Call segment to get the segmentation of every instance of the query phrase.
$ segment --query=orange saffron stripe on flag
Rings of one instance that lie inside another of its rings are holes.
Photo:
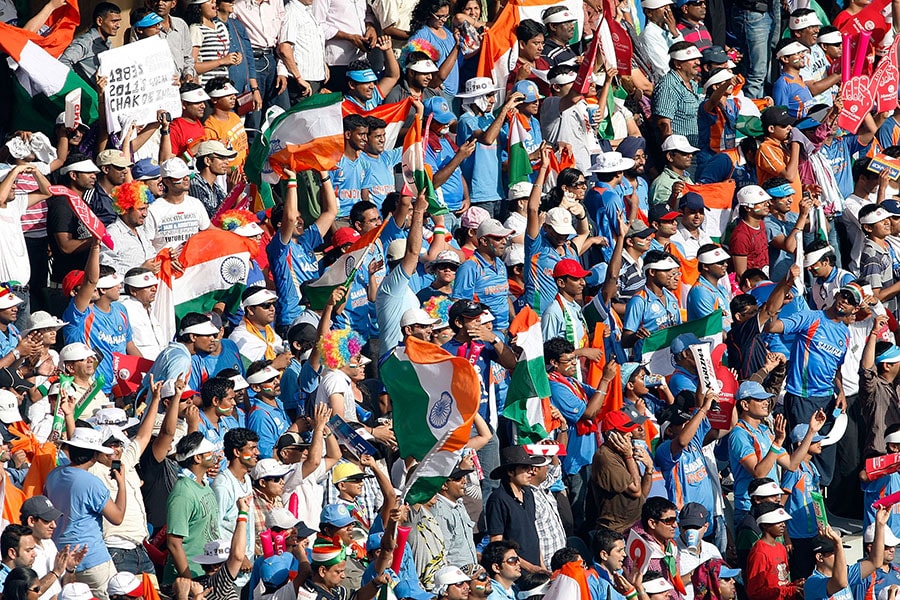
[[[269,160],[272,168],[280,177],[284,176],[283,170],[284,166],[295,171],[311,170],[320,171],[332,170],[337,164],[343,152],[343,136],[328,136],[319,138],[303,144],[295,145],[291,144],[271,155]]]

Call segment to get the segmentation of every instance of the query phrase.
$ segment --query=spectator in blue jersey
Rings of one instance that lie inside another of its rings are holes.
[[[697,320],[705,317],[717,310],[723,310],[723,327],[726,332],[730,329],[732,320],[730,312],[730,304],[731,295],[728,284],[728,263],[730,256],[719,244],[705,244],[699,248],[697,257],[699,274],[698,280],[692,287],[688,294],[687,301],[687,317],[689,321]]]
[[[504,196],[501,190],[501,162],[497,141],[501,128],[515,112],[524,97],[521,93],[514,92],[508,96],[503,106],[498,110],[494,110],[498,89],[489,77],[474,77],[466,82],[464,91],[456,96],[461,99],[464,111],[457,124],[456,141],[459,147],[471,140],[477,141],[474,152],[461,163],[463,177],[469,187],[469,195],[471,204],[479,206],[485,210],[493,217],[499,214],[499,202]]]
[[[875,597],[881,600],[896,598],[896,594],[884,593],[877,589],[878,575],[888,553],[889,542],[897,542],[896,536],[890,535],[890,530],[885,524],[891,509],[883,508],[878,511],[877,521],[866,531],[866,535],[872,542],[869,550],[861,560],[848,566],[844,553],[841,535],[830,526],[820,533],[812,548],[815,568],[804,584],[804,598],[862,598]],[[793,568],[790,575],[794,576]]]
[[[668,386],[673,396],[676,397],[683,392],[687,392],[687,399],[680,402],[679,406],[683,408],[691,408],[695,403],[693,398],[697,391],[699,383],[696,363],[689,347],[706,343],[700,340],[694,333],[688,332],[679,335],[673,339],[670,345],[674,370],[669,378]]]
[[[540,211],[543,185],[550,167],[550,148],[545,148],[542,152],[541,167],[527,203],[525,238],[525,255],[530,258],[524,269],[524,303],[540,314],[552,301],[556,288],[553,272],[555,265],[561,260],[567,258],[577,260],[589,234],[589,224],[584,207],[571,192],[564,191],[561,195],[561,203],[547,211],[542,222]],[[574,181],[566,187],[586,189],[586,180],[579,171],[571,168],[569,175]]]
[[[789,38],[784,38],[775,46],[775,56],[781,66],[781,74],[774,82],[772,94],[775,106],[784,106],[790,116],[797,119],[805,117],[808,110],[811,106],[813,97],[807,85],[800,74],[800,70],[805,66],[810,50],[800,42]]]
[[[212,348],[207,351],[195,344],[191,359],[191,375],[189,383],[189,388],[198,390],[204,381],[225,371],[233,371],[232,375],[236,374],[241,375],[245,372],[244,363],[237,345],[231,340],[224,337],[224,328],[221,316],[214,312],[209,315],[208,319],[217,330],[217,334],[212,337],[213,341],[211,345],[204,345],[204,348]]]
[[[763,220],[769,242],[769,277],[773,282],[783,278],[788,268],[793,262],[797,244],[797,233],[803,233],[809,222],[809,214],[813,207],[812,197],[805,197],[801,200],[799,213],[791,211],[791,206],[795,199],[795,191],[788,180],[782,177],[773,177],[765,182],[762,187],[769,196],[769,213]]]
[[[323,244],[324,235],[328,232],[334,222],[338,211],[334,185],[328,172],[321,172],[320,213],[316,221],[307,227],[299,211],[296,174],[286,169],[287,186],[284,203],[272,209],[271,223],[277,232],[268,244],[266,250],[271,274],[277,295],[275,329],[283,335],[302,312],[300,285],[318,277],[319,261],[314,252]]]
[[[143,379],[137,397],[142,397],[144,392],[149,392],[151,374],[155,381],[169,381],[183,376],[191,389],[198,390],[204,381],[210,376],[205,364],[194,366],[193,357],[198,354],[213,352],[219,330],[212,322],[209,316],[199,313],[187,313],[182,319],[176,340],[168,343],[158,355],[148,373]]]
[[[401,75],[400,67],[392,50],[390,36],[384,35],[379,38],[371,50],[380,50],[384,57],[384,65],[385,69],[383,77],[379,79],[367,60],[354,61],[349,64],[347,72],[347,83],[348,91],[344,97],[346,101],[365,111],[371,111],[383,103],[384,99],[398,83]]]
[[[543,138],[539,118],[540,101],[543,97],[539,92],[537,84],[532,81],[525,80],[517,82],[513,89],[513,93],[522,95],[521,101],[516,107],[518,118],[522,124],[525,136],[522,140],[524,149],[528,152],[530,161],[533,166],[541,161],[541,148],[543,144]],[[504,119],[498,139],[499,152],[503,170],[506,174],[504,180],[508,182],[510,119]],[[529,175],[530,182],[535,180],[537,173],[533,170]]]
[[[362,182],[365,177],[366,161],[360,158],[366,146],[368,135],[368,124],[365,117],[357,114],[349,114],[343,118],[344,144],[344,151],[335,168],[329,173],[338,202],[338,217],[348,217],[352,206],[361,199]]]
[[[68,322],[63,331],[67,343],[83,342],[100,353],[97,373],[104,378],[102,389],[107,395],[111,391],[115,380],[113,369],[113,353],[141,356],[140,352],[133,341],[133,334],[125,307],[119,301],[122,280],[112,267],[99,265],[99,240],[94,239],[89,252],[83,281],[63,313],[63,320]]]
[[[598,156],[591,168],[597,179],[597,185],[586,194],[584,204],[589,216],[596,227],[598,235],[605,240],[601,246],[603,256],[608,262],[612,254],[613,245],[618,233],[619,221],[619,213],[626,212],[625,202],[621,192],[618,188],[622,182],[625,171],[634,168],[635,160],[625,158],[618,152],[605,152]],[[636,207],[631,207],[628,212],[630,218],[635,218]]]
[[[681,324],[682,320],[679,304],[674,294],[680,284],[681,270],[680,263],[670,254],[658,251],[650,251],[645,255],[643,267],[646,279],[645,287],[637,292],[627,303],[623,325],[622,343],[625,348],[633,348],[634,359],[638,360],[641,355],[642,340],[658,330]]]
[[[233,380],[222,377],[213,377],[203,383],[201,390],[201,399],[199,431],[210,441],[219,446],[223,443],[225,432],[240,425],[231,418],[235,410],[235,384]],[[221,463],[224,465],[224,458]]]
[[[249,365],[246,379],[255,395],[251,401],[250,408],[247,418],[247,427],[259,435],[259,453],[264,458],[273,457],[275,446],[279,437],[286,432],[292,421],[287,415],[279,398],[281,391],[280,383],[281,373],[264,361],[259,361]]]
[[[486,304],[495,318],[494,327],[496,331],[504,331],[508,329],[512,308],[506,267],[502,259],[510,236],[515,232],[505,228],[495,219],[487,219],[479,225],[476,235],[478,243],[475,253],[458,268],[452,298],[456,300],[471,300],[480,301]]]
[[[814,436],[822,429],[826,421],[824,412],[818,411],[809,418],[809,429],[790,455],[783,446],[786,436],[787,421],[783,415],[776,415],[772,430],[766,424],[776,396],[756,381],[744,381],[740,386],[736,395],[739,420],[728,437],[729,459],[734,480],[734,524],[741,523],[751,507],[748,485],[755,479],[765,477],[778,481],[776,465],[788,470],[795,470],[806,454]]]
[[[786,381],[786,393],[784,399],[785,414],[791,427],[809,421],[814,415],[823,413],[831,416],[835,409],[846,409],[846,401],[842,387],[840,368],[850,344],[850,333],[848,325],[853,322],[856,313],[865,296],[860,285],[852,283],[841,288],[834,303],[823,311],[804,310],[783,318],[774,318],[766,324],[765,331],[769,333],[795,334]],[[834,471],[835,447],[829,445],[816,459],[823,487],[831,483]],[[774,315],[786,301],[785,294],[777,295],[773,293],[767,302],[766,311]],[[788,277],[796,278],[801,270],[795,264],[790,270]],[[828,432],[834,418],[830,416]]]
[[[603,358],[603,351],[589,346],[589,333],[586,322],[582,314],[582,307],[576,300],[582,297],[585,286],[585,278],[591,274],[580,266],[576,259],[563,259],[554,266],[553,273],[558,292],[541,316],[541,328],[544,339],[563,338],[574,345],[576,357],[596,361]]]
[[[452,126],[457,120],[446,100],[440,96],[427,99],[424,104],[426,117],[432,117],[425,141],[426,146],[425,161],[431,168],[433,173],[432,180],[435,190],[443,200],[453,216],[447,224],[451,231],[456,229],[459,217],[470,205],[470,192],[467,182],[462,178],[461,163],[475,152],[477,141],[469,138],[459,147],[453,140],[450,133]]]
[[[14,294],[10,287],[2,286],[0,290],[0,368],[18,366],[24,359],[41,350],[39,339],[35,335],[20,337],[18,328],[15,326],[20,306],[25,302]]]
[[[593,569],[588,571],[588,585],[591,592],[591,597],[609,600],[626,600],[626,594],[631,594],[633,590],[632,584],[626,579],[622,573],[623,564],[627,555],[624,534],[605,527],[601,527],[593,532],[591,539],[591,550],[593,557]]]
[[[389,150],[385,149],[387,123],[378,117],[366,116],[369,132],[364,152],[359,156],[366,163],[366,172],[362,185],[362,199],[373,203],[380,212],[386,196],[396,190],[396,178],[393,170],[401,160],[403,149],[402,144]],[[415,101],[416,108],[419,113],[423,110],[421,102]]]
[[[783,506],[792,519],[785,525],[794,550],[790,557],[790,571],[793,577],[798,578],[808,577],[812,573],[815,562],[813,552],[818,530],[812,493],[821,494],[819,473],[812,461],[812,457],[821,453],[824,436],[817,434],[812,438],[809,448],[796,467],[792,469],[783,469],[781,486],[787,497]],[[808,430],[808,424],[799,424],[790,431],[790,439],[793,445],[801,444]]]
[[[803,255],[804,259],[804,267],[813,277],[810,295],[811,302],[814,308],[821,310],[832,304],[837,293],[843,286],[853,281],[856,277],[851,273],[842,269],[837,266],[837,257],[832,246],[825,240],[816,240],[804,247]]]
[[[451,30],[448,26],[448,20],[451,16],[451,0],[419,0],[412,12],[410,30],[414,33],[410,35],[410,43],[427,43],[439,52],[435,62],[439,71],[433,75],[431,87],[441,90],[446,101],[454,98],[459,90],[459,75],[463,57],[457,37],[458,33]]]

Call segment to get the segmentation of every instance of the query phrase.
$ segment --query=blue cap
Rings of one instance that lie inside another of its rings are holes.
[[[154,179],[160,176],[160,166],[155,158],[144,158],[136,162],[132,167],[132,175],[135,180],[150,179]]]
[[[705,205],[702,196],[695,192],[686,192],[680,199],[678,204],[679,210],[686,208],[690,210],[701,210],[705,209]]]
[[[291,568],[294,558],[292,553],[286,553],[274,555],[264,559],[262,562],[259,574],[264,583],[274,587],[280,587],[288,580]]]
[[[726,564],[722,564],[719,570],[718,577],[721,579],[733,579],[739,577],[741,573],[740,569],[730,568]]]
[[[900,216],[900,201],[893,199],[889,199],[882,202],[880,206],[890,214]]]
[[[352,81],[358,83],[376,82],[378,79],[376,75],[372,69],[365,69],[361,70],[347,71],[347,77]]]
[[[753,381],[745,381],[740,384],[736,397],[738,401],[748,399],[768,399],[773,397],[773,394],[769,393],[760,383]]]
[[[435,96],[424,101],[425,116],[433,115],[433,119],[442,124],[448,124],[458,119],[451,110],[449,104],[440,96]]]
[[[543,97],[539,92],[537,85],[533,81],[525,80],[521,80],[513,87],[513,92],[518,92],[524,95],[523,103],[530,103],[538,100]]]
[[[693,333],[683,333],[676,337],[670,344],[670,349],[673,355],[682,354],[689,346],[704,343]]]
[[[321,513],[320,519],[320,523],[331,525],[335,527],[344,527],[356,521],[352,516],[347,508],[345,504],[329,504],[324,507]]]
[[[371,552],[379,548],[381,544],[383,536],[383,532],[377,532],[379,533],[374,533],[369,536],[366,542],[366,551]]]
[[[900,362],[900,347],[892,344],[891,346],[881,353],[876,356],[875,360],[876,364]]]
[[[770,188],[766,188],[764,191],[774,198],[784,198],[789,196],[795,193],[794,188],[789,184],[783,184]]]
[[[720,46],[714,45],[702,50],[701,53],[702,54],[701,63],[706,64],[724,64],[728,62],[729,58],[724,48]],[[680,2],[677,6],[683,6]]]
[[[799,444],[805,437],[809,429],[809,425],[801,423],[795,426],[790,433],[790,438],[793,444]],[[812,439],[812,443],[820,442],[826,438],[820,434],[815,434]]]
[[[153,26],[163,22],[163,18],[154,12],[150,12],[140,19],[134,26],[138,28],[145,28]]]
[[[644,364],[637,362],[627,362],[620,365],[621,378],[623,389],[627,384],[634,374]]]

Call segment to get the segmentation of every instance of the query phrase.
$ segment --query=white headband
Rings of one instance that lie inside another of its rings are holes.
[[[202,88],[198,88],[180,94],[180,99],[185,102],[190,103],[198,103],[210,100],[209,96]]]
[[[82,160],[62,167],[59,172],[63,175],[73,171],[88,173],[93,172],[95,173],[100,171],[93,161],[89,160]]]
[[[280,375],[279,371],[270,366],[266,366],[266,367],[245,378],[248,384],[260,384],[272,380]]]
[[[820,34],[817,39],[819,44],[842,44],[842,36],[840,31],[832,31],[824,34]]]
[[[731,80],[733,77],[733,73],[729,70],[721,70],[711,76],[703,85],[703,89],[706,90],[712,86],[717,84]]]
[[[666,257],[665,259],[650,263],[644,263],[643,269],[645,272],[650,269],[663,271],[678,268],[680,268],[680,264],[674,259],[670,257]]]
[[[834,253],[834,249],[829,245],[824,248],[806,253],[804,257],[804,268],[808,268],[828,255]]]
[[[158,285],[159,281],[153,273],[149,272],[145,272],[139,274],[128,276],[124,279],[124,283],[130,287],[139,288],[145,288],[154,285]]]
[[[575,81],[577,77],[577,73],[573,72],[568,72],[566,73],[562,73],[550,79],[549,83],[557,85],[565,85],[571,83]]]
[[[813,26],[822,26],[822,24],[815,12],[796,17],[791,17],[789,20],[789,29],[793,31],[799,30]]]
[[[698,255],[698,263],[703,264],[713,264],[721,262],[730,258],[730,255],[721,248],[718,247]]]
[[[101,289],[110,289],[122,283],[122,279],[115,273],[110,274],[102,277],[97,281],[96,288]]]
[[[702,54],[698,48],[693,45],[689,47],[669,53],[670,58],[674,60],[683,61],[703,58]]]
[[[874,211],[870,213],[859,219],[860,225],[871,225],[892,217],[890,216],[892,215],[882,208],[879,207]]]
[[[776,58],[779,58],[792,55],[803,52],[807,52],[808,48],[800,42],[792,42],[786,46],[776,53]]]
[[[895,444],[900,443],[900,431],[895,431],[895,432],[885,437],[884,440],[885,443],[893,443]]]

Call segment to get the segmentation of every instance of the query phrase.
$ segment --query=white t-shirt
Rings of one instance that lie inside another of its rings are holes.
[[[560,97],[547,97],[543,102],[540,111],[540,120],[543,136],[549,143],[564,142],[571,145],[577,168],[585,173],[590,172],[591,162],[591,156],[602,151],[593,128],[591,127],[587,104],[583,99],[560,113]]]
[[[302,473],[302,463],[292,464],[292,470],[286,475],[284,493],[281,500],[289,507],[292,494],[296,493],[298,497],[298,507],[297,518],[314,529],[320,521],[321,512],[324,505],[325,487],[328,477],[324,456],[316,469],[304,479]]]
[[[123,473],[125,477],[126,493],[126,508],[123,522],[119,525],[113,525],[107,520],[103,519],[103,535],[104,541],[109,548],[132,549],[139,545],[148,537],[147,516],[141,489],[141,480],[137,473],[136,468],[141,456],[140,444],[133,439],[123,449],[121,460]],[[98,462],[87,470],[98,477],[110,491],[111,498],[116,498],[118,491],[118,484],[109,476],[109,467]]]
[[[36,541],[35,548],[35,560],[32,568],[37,574],[40,579],[51,571],[55,564],[55,560],[58,550],[54,542],[49,538],[44,540]],[[49,600],[57,595],[62,590],[59,580],[55,580],[46,592],[40,596],[39,600]]]
[[[162,331],[161,326],[155,316],[150,312],[137,300],[131,296],[121,296],[120,301],[125,308],[133,330],[133,341],[140,351],[142,356],[150,361],[155,360],[162,350],[168,343]]]
[[[27,284],[30,279],[30,264],[28,256],[21,222],[21,218],[28,206],[28,193],[15,193],[14,199],[10,200],[4,208],[0,208],[0,281],[16,281],[23,285]]]
[[[356,414],[356,399],[351,380],[347,374],[342,371],[329,369],[324,372],[322,376],[316,393],[315,402],[316,405],[322,404],[330,405],[329,400],[330,396],[334,394],[342,394],[344,399],[344,410],[341,416],[346,422],[358,422],[359,420]]]
[[[159,198],[149,206],[144,228],[147,236],[157,251],[165,247],[176,250],[192,236],[199,232],[210,228],[210,220],[203,204],[197,199],[186,194],[183,201],[178,204],[172,204],[164,198]]]
[[[243,320],[232,332],[229,337],[237,346],[241,355],[250,361],[253,362],[263,359],[267,348],[267,342],[258,336],[251,333],[247,330],[245,322]],[[284,347],[284,341],[275,333],[272,348],[277,353],[283,352]]]

